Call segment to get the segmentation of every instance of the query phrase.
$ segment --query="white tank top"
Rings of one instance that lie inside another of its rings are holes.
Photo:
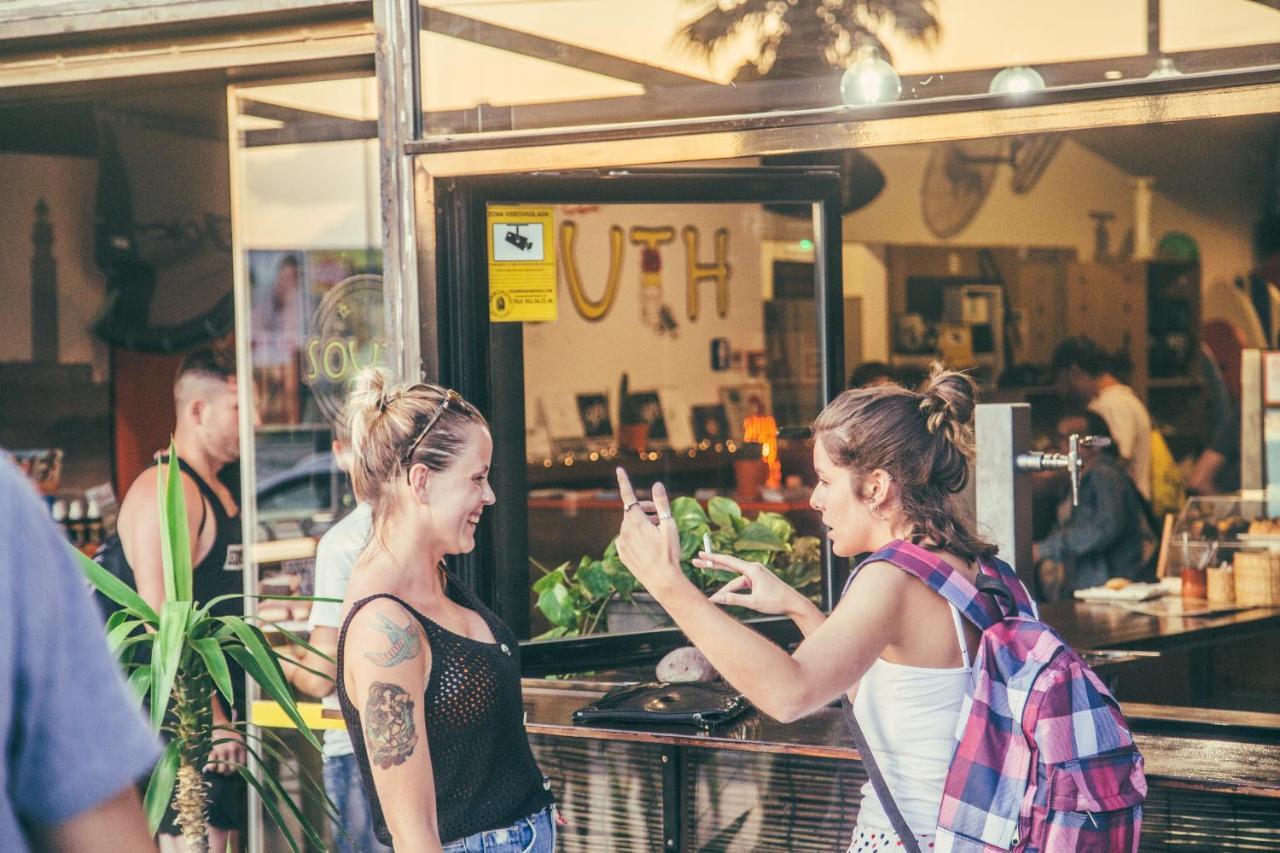
[[[954,752],[958,719],[971,669],[960,613],[950,606],[964,666],[957,668],[927,668],[894,663],[877,658],[859,683],[853,707],[858,721],[896,803],[913,834],[935,833],[947,770]],[[862,800],[856,826],[890,834],[893,828],[869,780],[861,789]]]

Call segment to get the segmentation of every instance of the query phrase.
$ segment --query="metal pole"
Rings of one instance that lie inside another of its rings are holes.
[[[239,515],[242,531],[243,553],[243,590],[246,616],[256,612],[258,581],[256,550],[256,436],[254,420],[255,406],[251,341],[251,285],[249,280],[242,205],[241,149],[237,88],[231,85],[227,90],[228,136],[233,278],[237,387],[239,410],[240,472],[241,479]],[[261,796],[249,785],[245,849],[255,853],[264,849],[264,833]],[[258,684],[246,673],[243,685],[238,685],[246,699],[245,706],[248,711],[259,697]],[[261,781],[263,769],[258,761],[250,757],[248,761],[251,774]],[[256,726],[248,726],[250,737],[260,734]]]
[[[423,377],[420,346],[420,318],[417,291],[417,249],[416,245],[413,171],[411,158],[405,154],[405,145],[416,137],[420,124],[420,110],[417,104],[418,0],[374,0],[375,56],[379,106],[379,154],[382,214],[383,272],[387,335],[396,361],[392,366],[404,380],[414,381]]]
[[[1266,485],[1264,474],[1264,423],[1262,349],[1245,349],[1241,357],[1241,451],[1240,455],[1241,473],[1241,488],[1247,490],[1262,489]]]
[[[1017,470],[1016,457],[1030,449],[1031,433],[1031,409],[1029,403],[981,404],[977,406],[975,418],[977,447],[975,464],[976,514],[979,530],[997,543],[1000,557],[1010,563],[1028,589],[1034,589],[1032,557],[1032,492],[1030,478]]]

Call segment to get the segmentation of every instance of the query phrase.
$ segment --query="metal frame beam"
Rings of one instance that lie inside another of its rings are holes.
[[[407,144],[408,153],[417,155],[418,168],[438,177],[689,162],[807,151],[943,142],[967,139],[1275,113],[1280,102],[1280,65],[1254,71],[1176,80],[1182,90],[1170,91],[1169,80],[1144,81],[1127,91],[1111,86],[1074,87],[1045,93],[1023,106],[1004,97],[986,95],[954,99],[946,103],[919,102],[855,110],[843,108],[538,132],[480,134],[443,140],[423,140]]]
[[[422,29],[431,32],[612,78],[642,85],[647,88],[684,87],[694,84],[720,86],[707,80],[648,64],[480,20],[437,8],[423,8],[421,17]]]

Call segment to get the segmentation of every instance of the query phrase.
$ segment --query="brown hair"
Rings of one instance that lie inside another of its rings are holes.
[[[414,464],[423,463],[429,470],[438,471],[449,468],[467,445],[469,429],[476,426],[488,428],[486,420],[474,406],[440,386],[428,383],[406,384],[393,383],[389,373],[379,366],[364,369],[358,376],[346,405],[353,460],[351,475],[357,493],[372,504],[375,516],[381,515],[389,485],[399,478]],[[434,417],[427,435],[422,434]]]
[[[967,375],[935,366],[918,392],[893,384],[847,390],[826,406],[814,423],[814,435],[834,462],[852,472],[856,495],[863,477],[879,468],[892,476],[904,515],[912,525],[910,540],[918,544],[925,542],[970,561],[993,556],[997,547],[975,535],[952,497],[966,486],[974,445],[971,421],[974,414],[976,387]]]

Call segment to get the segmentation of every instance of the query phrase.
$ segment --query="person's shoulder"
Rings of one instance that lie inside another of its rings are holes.
[[[348,621],[345,648],[347,660],[353,664],[369,660],[381,667],[387,667],[416,658],[424,648],[429,658],[430,652],[425,633],[416,616],[408,606],[390,598],[377,597],[363,602],[355,602]]]
[[[388,622],[392,624],[418,626],[418,620],[409,606],[396,599],[383,595],[371,595],[353,602],[349,617],[348,633],[358,638],[364,636],[369,638],[386,636],[383,629]]]
[[[909,585],[915,579],[909,572],[887,560],[869,560],[861,565],[850,587],[868,591],[878,590],[889,591],[900,589]]]

